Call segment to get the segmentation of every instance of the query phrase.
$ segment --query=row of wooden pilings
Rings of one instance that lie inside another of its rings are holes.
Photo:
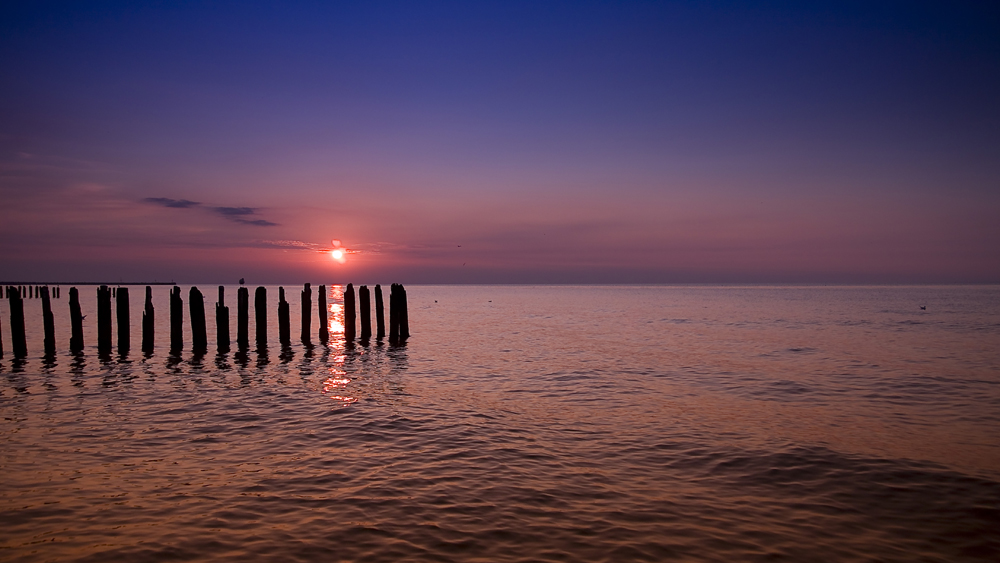
[[[97,289],[98,352],[111,353],[113,337],[111,299],[116,299],[117,347],[120,354],[128,353],[131,343],[128,288],[102,285]],[[359,338],[363,343],[372,339],[371,308],[371,293],[367,286],[360,286],[356,301],[353,284],[348,284],[344,292],[344,337],[349,343]],[[23,302],[23,295],[31,291],[31,287],[8,286],[3,288],[9,301],[12,350],[15,357],[27,357]],[[389,343],[400,343],[410,336],[408,320],[406,290],[401,284],[392,284],[389,299]],[[204,296],[197,287],[191,287],[189,293],[189,314],[191,325],[192,353],[205,353],[208,349]],[[183,348],[183,300],[180,287],[173,286],[170,295],[170,351],[178,354]],[[45,354],[52,354],[56,351],[54,321],[51,305],[52,292],[58,295],[58,288],[39,286],[37,295],[42,300]],[[84,350],[83,321],[78,290],[73,286],[69,291],[71,336],[69,346],[72,354]],[[267,348],[267,291],[265,287],[257,287],[254,294],[255,339],[258,352]],[[225,303],[225,287],[219,286],[216,307],[216,320],[218,352],[230,352],[230,323],[229,308]],[[240,286],[237,296],[237,345],[241,351],[249,350],[249,289]],[[154,347],[154,312],[151,287],[146,285],[144,310],[142,316],[142,352],[151,354]],[[312,295],[311,284],[305,283],[301,295],[301,341],[307,345],[311,345]],[[280,344],[284,347],[291,345],[289,307],[283,287],[279,287],[278,318]],[[329,339],[326,286],[318,287],[319,341],[325,345]],[[376,330],[374,338],[381,340],[386,336],[382,286],[376,285],[374,289]],[[360,305],[361,331],[357,334],[357,305]],[[0,330],[0,358],[3,358],[3,338]]]
[[[49,290],[51,298],[59,298],[61,292],[59,286],[52,287],[37,285],[21,285],[17,286],[10,286],[0,287],[0,297],[6,297],[4,293],[13,290],[19,290],[22,298],[41,298],[41,293],[43,288]]]

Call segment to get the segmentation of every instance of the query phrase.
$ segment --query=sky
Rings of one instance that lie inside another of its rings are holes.
[[[390,283],[1000,283],[1000,6],[993,2],[504,2],[7,2],[0,12],[0,281],[172,281],[192,283]],[[347,251],[340,261],[330,257],[334,247]]]

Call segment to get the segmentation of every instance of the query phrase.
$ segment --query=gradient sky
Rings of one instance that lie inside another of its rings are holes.
[[[0,23],[0,279],[51,281],[94,280],[279,283],[318,282],[389,283],[630,283],[747,282],[896,283],[1000,281],[1000,9],[995,2],[389,2],[236,2],[58,3],[4,2]],[[342,265],[321,252],[334,238],[352,251]]]

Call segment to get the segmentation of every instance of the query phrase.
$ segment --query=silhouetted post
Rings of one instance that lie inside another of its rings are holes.
[[[267,321],[266,298],[266,287],[260,286],[255,289],[255,311],[256,333],[256,343],[258,351],[264,351],[267,347]]]
[[[409,337],[408,312],[407,297],[405,287],[400,283],[398,287],[399,293],[399,299],[400,321],[399,333],[400,339],[405,339]]]
[[[367,286],[363,285],[359,289],[358,295],[360,303],[361,337],[362,342],[371,339],[371,307],[370,303],[371,299],[369,290]]]
[[[20,291],[16,291],[12,292],[8,291],[8,296],[10,311],[11,343],[13,353],[15,358],[23,358],[27,356],[26,338],[25,329],[22,295]]]
[[[103,285],[98,288],[98,349],[99,353],[110,353],[112,346],[112,323],[111,290],[106,286]]]
[[[75,354],[82,351],[84,347],[84,340],[82,324],[83,318],[79,298],[79,293],[76,287],[71,287],[69,291],[69,303],[71,323],[71,328],[70,351]]]
[[[150,286],[146,286],[145,291],[145,301],[142,319],[142,351],[147,354],[151,354],[154,348],[154,308],[152,304],[152,291]]]
[[[279,325],[279,341],[281,346],[285,347],[290,345],[290,329],[289,306],[285,299],[285,293],[283,287],[279,287],[278,319]]]
[[[217,340],[218,350],[221,353],[229,352],[230,348],[229,308],[225,305],[224,286],[220,285],[218,288],[219,294],[216,309]]]
[[[249,308],[249,292],[247,287],[240,287],[238,290],[238,330],[237,340],[239,350],[246,351],[249,347],[249,332],[248,328]]]
[[[320,327],[319,328],[319,339],[322,344],[326,344],[329,338],[328,327],[328,314],[326,296],[326,285],[321,285],[318,289],[318,311]]]
[[[116,297],[116,312],[118,332],[118,351],[120,355],[124,355],[128,353],[130,349],[130,308],[128,287],[117,288]]]
[[[301,294],[301,339],[304,345],[310,343],[311,339],[311,323],[312,295],[311,284],[305,282],[304,288]]]
[[[389,307],[390,311],[389,330],[389,341],[394,342],[398,341],[399,335],[400,317],[398,303],[398,284],[393,283],[390,287],[390,295],[389,299],[390,303]]]
[[[376,324],[376,338],[381,339],[385,337],[384,309],[383,302],[383,297],[381,287],[378,283],[375,287]]]
[[[116,297],[116,288],[113,287],[112,289],[111,287],[112,295],[111,295],[113,298]]]
[[[192,352],[196,354],[202,354],[207,352],[207,333],[204,302],[204,296],[197,287],[191,287],[189,294],[189,308],[191,321],[192,341]]]
[[[0,322],[0,360],[3,356],[2,325]],[[0,286],[0,298],[4,298],[3,297],[6,292],[4,287]]]
[[[54,318],[51,307],[50,294],[50,289],[46,286],[41,289],[41,294],[43,313],[44,335],[44,348],[46,355],[56,353],[56,345],[54,333]]]
[[[349,283],[344,294],[344,317],[345,339],[349,341],[354,341],[356,334],[356,319],[355,296],[353,285]]]
[[[181,289],[175,285],[172,289],[170,297],[170,327],[171,331],[170,340],[170,349],[171,353],[180,353],[183,348],[183,301],[181,297]]]

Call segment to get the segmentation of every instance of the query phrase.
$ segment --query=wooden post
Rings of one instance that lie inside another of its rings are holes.
[[[152,354],[154,347],[154,308],[152,304],[152,291],[150,286],[146,286],[145,291],[145,301],[142,319],[142,351],[147,354]]]
[[[44,349],[46,355],[55,354],[56,350],[56,343],[54,333],[54,316],[52,312],[50,299],[51,297],[49,288],[46,286],[42,288],[41,298],[42,302],[44,331]]]
[[[2,323],[0,323],[0,359],[4,358],[3,357],[2,330]],[[0,298],[3,298],[6,292],[5,288],[2,286],[0,286]]]
[[[25,329],[22,295],[20,291],[16,291],[12,292],[8,291],[8,296],[10,311],[11,343],[13,353],[15,358],[23,358],[27,356],[26,338]]]
[[[219,293],[216,308],[217,341],[218,353],[224,353],[229,352],[230,348],[230,338],[229,309],[225,304],[225,287],[221,285],[217,288]]]
[[[400,320],[399,335],[400,339],[405,339],[409,338],[408,312],[407,297],[405,287],[401,284],[398,285],[400,297],[399,298]]]
[[[290,345],[290,329],[289,306],[285,299],[285,293],[283,287],[279,287],[278,319],[279,325],[279,342],[282,347],[286,347]]]
[[[76,287],[71,287],[69,291],[69,303],[71,322],[71,328],[70,351],[73,353],[81,352],[84,348],[84,340],[82,324],[83,318],[79,298],[79,293]]]
[[[116,297],[116,310],[118,334],[118,351],[120,355],[126,355],[130,349],[130,312],[129,293],[127,287],[117,288]]]
[[[375,288],[376,324],[376,338],[381,339],[385,337],[384,308],[381,286],[377,284]]]
[[[393,283],[390,287],[390,300],[389,341],[394,343],[394,342],[398,341],[399,335],[400,318],[398,304],[398,284]]]
[[[247,287],[240,287],[238,290],[238,331],[237,339],[238,347],[242,352],[248,350],[249,346],[249,331],[248,327],[249,311],[249,292]]]
[[[255,307],[256,343],[258,352],[266,351],[267,345],[267,321],[266,298],[266,287],[260,286],[255,289]]]
[[[304,288],[301,294],[301,339],[304,344],[308,345],[311,340],[311,325],[312,295],[311,284],[305,282]]]
[[[326,344],[329,338],[328,327],[328,313],[326,295],[327,292],[325,284],[318,287],[318,310],[320,327],[319,325],[319,339],[322,344]]]
[[[112,348],[112,320],[111,297],[111,291],[107,286],[103,285],[98,288],[97,299],[98,297],[98,349],[99,353],[109,353]]]
[[[170,340],[170,349],[171,353],[180,353],[183,348],[183,301],[181,297],[181,289],[175,285],[172,289],[170,297],[170,327],[171,331]]]
[[[349,283],[344,294],[344,316],[345,338],[348,341],[354,341],[356,334],[356,320],[355,297],[353,285]]]
[[[192,352],[195,354],[204,354],[207,350],[207,333],[205,313],[204,299],[203,295],[197,287],[192,286],[189,292],[189,309],[191,321],[192,341]]]
[[[371,327],[371,315],[370,304],[371,300],[368,286],[364,285],[360,287],[358,296],[360,303],[361,337],[362,342],[370,339],[372,334]]]

